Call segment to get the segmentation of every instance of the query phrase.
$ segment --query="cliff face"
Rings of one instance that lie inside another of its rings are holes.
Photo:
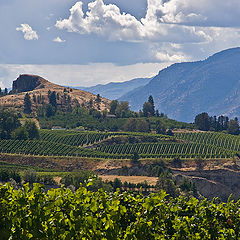
[[[22,74],[24,75],[20,75],[15,81],[13,81],[12,89],[12,93],[19,93],[24,92],[31,91],[38,88],[44,88],[44,83],[45,85],[48,81],[43,78],[36,75],[32,75]]]

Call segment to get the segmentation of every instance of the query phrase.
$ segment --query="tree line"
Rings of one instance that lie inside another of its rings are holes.
[[[237,135],[239,135],[240,134],[240,130],[238,118],[236,117],[233,119],[231,119],[227,116],[223,116],[223,115],[216,117],[218,116],[209,116],[208,113],[204,112],[205,113],[198,114],[195,118],[195,124],[199,130],[206,131],[217,131],[215,132],[225,131],[230,134]]]

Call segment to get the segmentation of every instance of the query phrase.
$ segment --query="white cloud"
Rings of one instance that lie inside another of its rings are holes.
[[[149,40],[154,41],[179,43],[184,42],[204,42],[209,40],[209,37],[202,31],[198,31],[195,27],[189,26],[181,26],[174,24],[166,24],[158,21],[158,11],[162,4],[161,0],[148,0],[148,7],[146,16],[139,21],[133,16],[129,14],[123,13],[121,11],[115,4],[104,4],[103,0],[96,0],[88,4],[88,10],[85,14],[83,11],[83,3],[80,1],[75,4],[70,10],[70,18],[57,21],[55,26],[60,29],[65,29],[70,32],[76,32],[82,34],[89,34],[93,33],[98,35],[107,37],[109,40],[132,41],[138,41]]]
[[[24,39],[29,40],[38,40],[39,37],[38,36],[37,32],[32,29],[32,27],[27,24],[21,24],[21,27],[17,27],[16,30],[18,31],[22,31],[20,32],[24,33]]]
[[[165,3],[161,3],[162,1],[160,0],[157,9],[157,13],[161,22],[167,23],[171,23],[202,26],[208,26],[229,27],[240,26],[239,20],[240,10],[240,4],[239,0],[226,0],[228,1],[220,0],[173,0],[165,1]],[[148,4],[156,5],[155,0],[148,0]]]
[[[172,55],[166,52],[157,52],[156,54],[156,58],[161,61],[164,62],[182,62],[187,61],[188,57],[185,54],[181,53],[172,54]]]
[[[60,38],[61,37],[57,37],[52,40],[55,42],[62,43],[67,41]]]

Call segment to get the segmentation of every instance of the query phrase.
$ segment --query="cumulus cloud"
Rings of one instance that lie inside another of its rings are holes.
[[[240,12],[240,4],[239,0],[230,0],[226,1],[218,0],[170,0],[163,2],[160,0],[156,10],[160,22],[166,23],[185,24],[187,25],[204,26],[233,27],[240,26],[239,18]],[[148,4],[156,6],[155,0],[148,0]]]
[[[156,54],[156,58],[161,61],[164,62],[182,62],[187,61],[188,57],[185,54],[181,53],[170,54],[166,52],[157,52]]]
[[[24,33],[24,39],[29,40],[38,40],[39,37],[38,36],[37,32],[33,30],[31,26],[27,24],[21,24],[21,27],[17,27],[16,30],[18,31],[22,31],[20,32]]]
[[[55,42],[62,43],[67,41],[60,38],[61,37],[57,37],[52,40]]]
[[[106,4],[101,0],[96,0],[88,4],[88,10],[85,14],[83,11],[83,3],[80,1],[71,7],[69,18],[57,21],[55,26],[60,29],[65,29],[70,32],[76,32],[82,34],[89,34],[93,33],[99,35],[108,37],[109,40],[132,41],[138,41],[149,40],[154,41],[179,43],[184,42],[202,42],[209,41],[210,37],[205,34],[204,31],[200,31],[193,26],[181,26],[174,24],[170,24],[159,21],[158,13],[160,8],[163,4],[161,0],[148,0],[148,7],[146,16],[139,21],[133,16],[124,12],[122,13],[118,6],[111,4]]]

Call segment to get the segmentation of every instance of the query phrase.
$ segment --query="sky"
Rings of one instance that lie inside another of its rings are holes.
[[[50,0],[46,1],[36,0],[0,0],[0,87],[9,87],[19,74],[27,73],[40,75],[55,83],[71,86],[90,86],[102,83],[125,81],[139,77],[151,77],[155,75],[163,68],[177,62],[202,60],[219,51],[229,48],[240,46],[240,0],[130,0]]]

